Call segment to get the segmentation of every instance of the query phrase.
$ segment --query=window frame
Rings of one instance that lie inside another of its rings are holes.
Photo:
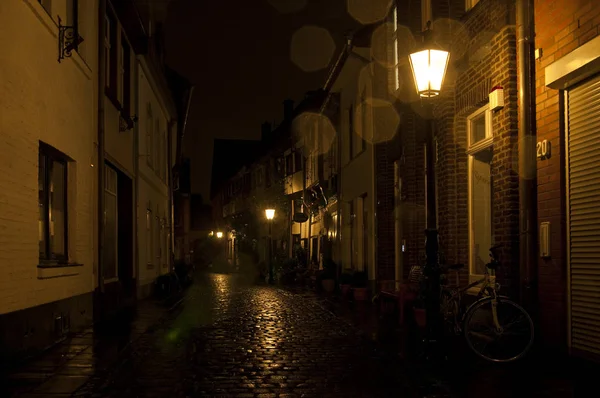
[[[68,170],[70,159],[65,155],[56,149],[45,143],[39,141],[38,160],[38,188],[40,180],[40,163],[44,155],[44,170],[43,185],[44,189],[43,206],[45,210],[43,218],[44,252],[39,252],[39,262],[44,263],[68,264],[69,260],[69,225],[68,208],[69,204],[68,195],[68,189],[69,185],[68,176]],[[51,169],[49,165],[54,162],[62,163],[64,167],[64,172],[63,176],[64,180],[64,212],[63,216],[64,230],[64,240],[63,255],[56,255],[52,249],[50,239],[51,203],[50,197]],[[37,219],[40,221],[40,214]]]
[[[469,281],[473,282],[483,277],[483,274],[479,274],[475,273],[474,254],[474,239],[475,235],[473,229],[473,162],[475,155],[487,150],[491,150],[493,159],[493,136],[491,112],[488,103],[471,114],[467,118],[467,141],[468,147],[466,152],[468,156],[468,244],[469,248],[468,255],[469,266],[468,264]],[[473,122],[482,116],[485,118],[485,138],[475,143],[471,142],[471,134]],[[492,245],[494,241],[493,226],[493,220],[490,224],[490,241]],[[493,200],[490,204],[490,219],[493,215]],[[491,169],[490,172],[490,181],[492,191],[493,189],[493,178],[491,178]]]

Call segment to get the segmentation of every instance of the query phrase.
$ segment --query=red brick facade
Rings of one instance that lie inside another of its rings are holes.
[[[493,193],[492,222],[495,240],[506,244],[502,254],[503,268],[498,273],[501,283],[512,294],[518,284],[518,176],[512,163],[516,158],[517,134],[517,98],[516,41],[514,22],[514,2],[501,0],[482,0],[471,10],[464,12],[464,1],[457,0],[442,7],[434,1],[432,5],[434,20],[434,38],[451,51],[451,62],[440,98],[433,100],[436,129],[435,136],[438,144],[437,181],[438,221],[441,251],[446,263],[469,263],[468,176],[467,131],[467,116],[488,103],[488,95],[492,87],[500,86],[504,88],[505,108],[492,113],[493,148],[494,154],[492,165]],[[396,104],[400,114],[401,124],[397,137],[377,150],[378,224],[378,274],[391,280],[388,261],[393,261],[396,248],[394,238],[394,211],[387,212],[390,184],[388,179],[394,179],[393,162],[398,161],[403,200],[400,208],[395,211],[401,215],[406,246],[403,271],[405,277],[411,265],[422,264],[424,260],[425,198],[425,110],[416,98],[410,70],[407,64],[401,71],[402,88],[390,97],[397,99]],[[399,22],[414,30],[420,27],[420,8],[409,2],[399,5]],[[413,48],[406,48],[399,58],[406,58]],[[438,21],[448,17],[455,18],[452,23]],[[467,280],[469,268],[465,268],[463,280]],[[388,153],[389,159],[381,159]],[[390,239],[382,239],[385,233]]]
[[[545,86],[545,68],[598,35],[600,20],[600,3],[594,0],[535,0],[535,28],[536,32],[535,47],[541,50],[541,56],[536,62],[536,101],[537,141],[548,140],[552,146],[552,156],[548,159],[538,161],[538,222],[551,222],[551,257],[547,259],[539,259],[538,266],[540,311],[540,319],[544,342],[566,349],[567,337],[567,263],[565,159],[564,146],[565,133],[564,122],[564,104],[560,91]]]

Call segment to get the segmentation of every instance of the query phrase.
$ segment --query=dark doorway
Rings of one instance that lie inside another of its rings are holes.
[[[134,261],[133,218],[133,188],[132,179],[126,176],[123,172],[118,172],[118,193],[117,203],[119,216],[118,221],[118,277],[122,287],[125,298],[135,297]]]

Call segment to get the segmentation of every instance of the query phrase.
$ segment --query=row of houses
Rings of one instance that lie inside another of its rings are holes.
[[[264,151],[213,192],[214,216],[228,232],[230,258],[236,261],[236,242],[245,235],[239,229],[247,225],[248,213],[262,221],[265,207],[277,208],[272,234],[275,243],[291,257],[295,244],[301,244],[317,264],[323,256],[332,258],[343,271],[366,270],[374,293],[382,281],[404,281],[412,265],[425,263],[425,227],[434,225],[439,232],[440,260],[449,264],[463,263],[462,283],[479,278],[488,259],[488,247],[503,243],[498,279],[505,293],[523,302],[538,321],[538,338],[548,346],[581,356],[600,355],[600,251],[600,209],[594,195],[600,191],[600,166],[593,151],[599,144],[600,36],[600,6],[593,1],[453,0],[394,1],[384,18],[351,34],[322,89],[308,97],[257,145]],[[433,100],[418,96],[408,56],[419,48],[423,30],[435,44],[451,54],[440,93]],[[281,181],[283,202],[278,209],[266,192],[274,186],[274,180]],[[257,227],[265,242],[268,230],[264,221]],[[427,138],[428,129],[433,128],[433,140]]]
[[[177,167],[180,160],[181,140],[191,88],[186,80],[167,67],[164,61],[164,24],[168,2],[101,0],[5,0],[0,7],[0,42],[5,56],[0,59],[0,175],[0,351],[4,358],[17,357],[48,346],[70,332],[108,318],[150,294],[157,276],[170,272],[173,262],[173,191],[177,184]]]

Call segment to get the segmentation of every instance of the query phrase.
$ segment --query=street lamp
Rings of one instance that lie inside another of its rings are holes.
[[[272,236],[271,238],[272,228],[271,230],[273,220],[275,215],[275,209],[269,208],[265,210],[265,215],[268,223],[269,233],[269,245],[268,250],[269,272],[269,283],[272,284],[274,283],[274,276],[272,258]]]
[[[410,54],[409,59],[418,94],[423,98],[429,98],[439,96],[449,60],[449,52],[437,49],[428,48],[423,50]]]
[[[434,120],[430,103],[425,103],[428,120],[426,124],[427,155],[426,160],[427,196],[426,212],[427,216],[426,243],[426,262],[425,273],[427,286],[426,295],[426,305],[427,327],[430,342],[434,341],[440,334],[440,279],[438,255],[439,251],[435,196],[436,198],[435,172],[436,146],[434,140]],[[417,92],[422,99],[429,99],[439,96],[446,72],[449,60],[449,52],[436,47],[431,40],[430,22],[427,28],[423,33],[425,46],[418,51],[409,55],[410,64],[414,79]]]
[[[217,238],[220,239],[223,237],[223,232],[220,232],[220,231],[216,233]]]

